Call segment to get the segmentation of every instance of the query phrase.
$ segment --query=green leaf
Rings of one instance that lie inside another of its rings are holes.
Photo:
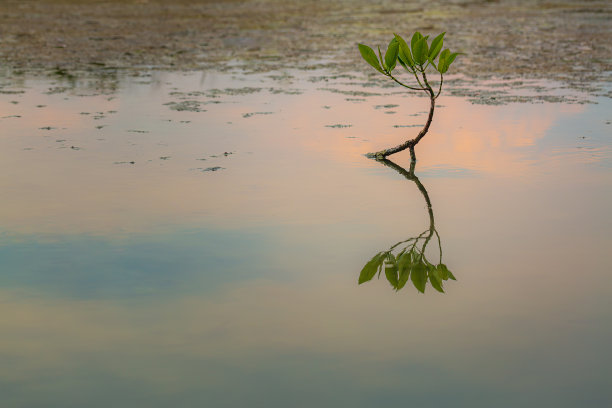
[[[461,54],[459,53],[453,53],[449,55],[448,60],[448,67],[450,67],[450,66],[455,59],[457,55]]]
[[[387,253],[385,261],[385,275],[387,279],[393,288],[397,288],[398,276],[398,268],[396,262],[396,258],[391,253]]]
[[[383,69],[384,70],[386,71],[387,69],[379,46],[378,48],[378,52],[380,61],[382,65]]]
[[[398,61],[402,67],[406,70],[410,72],[412,72],[412,71],[406,64],[402,59],[398,52]],[[401,54],[401,51],[400,52]]]
[[[399,276],[398,281],[397,290],[399,290],[403,288],[407,282],[409,278],[410,272],[410,270],[411,269],[407,268],[399,272]]]
[[[414,67],[414,63],[411,52],[409,47],[403,38],[395,33],[395,38],[397,39],[399,46],[399,51],[398,56],[403,66],[405,65],[409,67]],[[408,71],[413,72],[413,71],[408,69],[405,67]]]
[[[437,68],[440,73],[443,74],[447,72],[449,66],[448,62],[448,58],[450,54],[450,50],[446,49],[440,53],[440,55]]]
[[[382,271],[384,264],[384,262],[383,262],[389,254],[389,252],[381,252],[381,261],[378,267],[378,278],[380,278],[380,275]]]
[[[442,287],[442,279],[439,273],[439,272],[435,266],[431,264],[428,264],[427,267],[428,272],[429,280],[433,288],[442,293],[444,293],[444,291]]]
[[[436,268],[438,271],[441,278],[445,281],[449,279],[449,272],[445,264],[440,264],[436,266]]]
[[[384,259],[386,253],[382,252],[377,254],[369,261],[366,264],[363,268],[360,274],[358,283],[361,284],[365,282],[369,281],[375,276],[377,271],[381,265]]]
[[[419,292],[424,293],[427,280],[427,272],[425,264],[420,262],[415,264],[411,270],[410,277],[415,287]]]
[[[398,290],[404,287],[409,278],[410,270],[412,264],[411,253],[404,253],[397,258],[397,262],[398,270],[399,275],[397,288]]]
[[[439,264],[438,267],[442,272],[444,277],[444,275],[446,276],[445,280],[449,279],[456,280],[456,279],[452,273],[448,270],[447,266],[443,264]]]
[[[399,48],[399,44],[394,37],[390,42],[388,46],[387,50],[385,54],[385,64],[389,73],[395,68],[397,60]]]
[[[444,32],[435,37],[431,44],[431,46],[429,52],[429,59],[433,64],[433,60],[437,57],[441,50],[443,45],[443,38],[445,34],[445,32]]]
[[[414,33],[411,39],[411,47],[413,55],[414,55],[415,44],[420,40],[423,38],[422,34],[418,31]]]
[[[415,43],[412,49],[415,64],[423,65],[427,60],[428,53],[427,38],[423,37]]]
[[[398,270],[396,265],[394,264],[386,264],[385,269],[385,274],[387,279],[394,289],[397,289],[398,283]]]
[[[430,280],[429,278],[432,287],[436,290],[441,293],[445,293],[442,286],[441,282],[437,280],[431,275],[430,276]]]
[[[412,262],[410,253],[404,253],[400,256],[398,256],[397,261],[398,268],[400,272],[406,269],[408,269],[409,271]]]
[[[367,62],[378,71],[382,73],[384,73],[376,56],[374,52],[369,46],[362,44],[358,44],[358,47],[361,54],[365,61]]]

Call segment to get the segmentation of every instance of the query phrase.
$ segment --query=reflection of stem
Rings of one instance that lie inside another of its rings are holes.
[[[436,229],[435,232],[435,233],[437,237],[439,248],[439,264],[443,263],[442,262],[442,253],[441,240],[439,235]]]
[[[425,231],[416,238],[412,248],[414,248],[419,240],[423,235],[428,233],[428,234],[420,251],[423,255],[427,246],[433,235],[435,233],[438,239],[440,255],[440,262],[441,264],[442,253],[440,237],[435,228],[435,221],[431,201],[427,191],[424,186],[420,181],[418,177],[414,174],[415,162],[411,160],[410,171],[408,171],[395,163],[387,159],[377,159],[377,161],[388,167],[392,168],[407,179],[414,182],[423,196],[427,205],[430,224],[429,229]],[[400,244],[400,242],[392,247],[393,248]],[[402,242],[408,242],[409,240]]]

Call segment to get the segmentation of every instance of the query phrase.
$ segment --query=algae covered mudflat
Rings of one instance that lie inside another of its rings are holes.
[[[354,50],[358,42],[384,45],[392,31],[434,33],[445,31],[452,40],[451,47],[467,54],[454,69],[470,81],[494,77],[507,80],[519,78],[557,80],[575,88],[602,91],[600,83],[607,81],[612,70],[612,7],[608,1],[585,1],[559,0],[543,2],[520,0],[497,1],[439,0],[401,2],[386,0],[375,2],[356,0],[325,2],[310,0],[225,0],[221,1],[105,0],[62,0],[16,1],[8,0],[0,3],[0,24],[2,31],[0,58],[4,66],[26,70],[58,68],[67,72],[116,70],[226,68],[238,64],[248,71],[265,71],[293,68],[331,67],[341,71],[354,68],[362,64]]]

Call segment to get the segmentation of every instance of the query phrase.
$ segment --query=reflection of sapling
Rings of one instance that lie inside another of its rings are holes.
[[[416,31],[412,37],[410,47],[403,38],[396,34],[389,44],[384,57],[378,48],[378,57],[368,45],[358,44],[359,50],[363,58],[374,68],[397,83],[409,89],[427,92],[430,99],[430,109],[428,118],[424,127],[415,138],[407,141],[395,147],[368,154],[369,157],[380,159],[409,148],[412,162],[416,160],[414,149],[415,145],[422,139],[427,132],[432,121],[436,99],[440,94],[443,82],[443,76],[459,53],[452,53],[447,49],[442,51],[444,32],[434,38],[429,46],[428,41],[429,36],[424,36]],[[418,85],[410,86],[400,81],[392,74],[397,62],[410,74],[414,76]],[[431,67],[440,74],[440,81],[437,93],[432,89],[425,71]]]
[[[425,252],[425,248],[432,235],[425,236],[427,231],[417,237],[411,238],[405,241],[399,242],[386,251],[378,252],[363,268],[359,277],[359,285],[370,280],[384,269],[385,275],[392,287],[396,290],[402,289],[410,278],[414,286],[419,292],[424,293],[427,281],[429,281],[432,287],[440,292],[444,292],[443,287],[443,282],[449,279],[456,280],[452,273],[448,270],[447,266],[440,262],[436,265],[432,264],[426,259]],[[406,244],[398,253],[394,254],[394,251],[402,244]],[[422,238],[424,242],[421,249],[417,245]]]
[[[392,246],[388,250],[377,253],[363,268],[359,276],[359,284],[370,281],[384,269],[385,276],[395,290],[401,290],[410,279],[415,287],[419,292],[424,293],[427,281],[429,281],[432,287],[440,292],[444,292],[443,283],[449,279],[456,280],[454,276],[442,262],[442,247],[440,237],[435,227],[434,214],[430,199],[426,189],[414,173],[415,161],[411,162],[410,170],[408,171],[387,159],[378,159],[380,163],[397,171],[407,179],[414,182],[426,201],[429,218],[429,228],[417,236],[399,242]],[[437,238],[439,258],[436,266],[426,259],[426,249],[434,234]]]

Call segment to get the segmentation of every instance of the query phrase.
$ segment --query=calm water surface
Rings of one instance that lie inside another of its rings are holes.
[[[460,97],[442,96],[430,132],[417,147],[416,181],[406,176],[410,156],[397,154],[389,166],[364,158],[364,153],[397,144],[424,124],[428,101],[393,88],[370,87],[362,77],[334,77],[318,71],[273,75],[160,73],[110,82],[40,78],[4,80],[0,95],[0,367],[0,392],[3,407],[444,407],[611,407],[612,281],[612,102],[602,97],[597,104],[544,104],[474,105]],[[429,230],[433,217],[437,233],[424,251],[434,265],[442,259],[457,279],[444,281],[444,295],[428,284],[422,295],[410,279],[404,288],[395,292],[384,276],[358,286],[359,272],[374,255]]]

